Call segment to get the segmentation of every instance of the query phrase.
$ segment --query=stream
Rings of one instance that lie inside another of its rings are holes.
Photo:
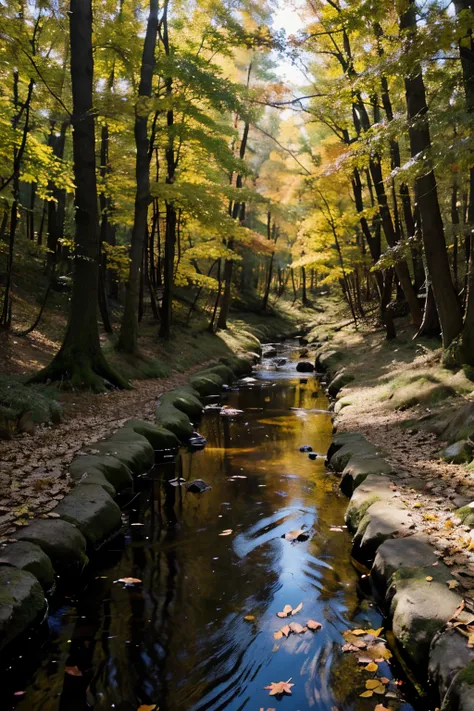
[[[254,379],[227,390],[220,401],[241,414],[221,415],[218,409],[208,409],[199,429],[209,442],[203,451],[182,451],[176,463],[162,463],[137,483],[124,508],[125,533],[114,540],[97,557],[80,590],[51,609],[48,634],[39,650],[21,653],[2,674],[4,689],[25,693],[5,695],[2,708],[23,711],[84,711],[88,709],[138,710],[142,704],[164,711],[343,711],[371,711],[381,702],[397,711],[410,711],[414,707],[401,698],[360,698],[366,679],[354,654],[342,653],[343,632],[350,628],[381,628],[381,614],[359,588],[359,575],[350,562],[351,538],[342,526],[347,500],[338,493],[337,480],[324,469],[324,456],[331,442],[332,427],[327,398],[316,377],[295,372],[299,349],[293,342],[279,345],[277,354],[289,360],[280,368],[270,359],[255,370]],[[274,640],[274,633],[289,621],[305,624],[310,619],[321,623],[323,628]],[[212,488],[198,495],[168,482],[179,475],[187,481],[201,478]],[[270,697],[264,686],[291,678],[292,696]],[[302,610],[286,621],[276,615],[288,604],[295,608],[302,602]],[[281,536],[295,529],[303,530],[305,540],[292,542]],[[319,456],[314,461],[298,449],[308,443]],[[130,576],[142,582],[128,585],[116,581]],[[391,665],[382,663],[383,674],[391,679]]]

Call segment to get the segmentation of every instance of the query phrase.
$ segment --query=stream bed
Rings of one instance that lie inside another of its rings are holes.
[[[280,367],[267,360],[255,371],[255,379],[229,389],[220,401],[242,413],[229,415],[209,408],[199,429],[209,442],[203,451],[181,452],[176,463],[162,463],[138,482],[124,509],[125,533],[101,551],[80,590],[50,612],[48,637],[29,659],[27,649],[1,675],[10,691],[1,708],[23,711],[84,711],[88,709],[138,710],[142,704],[166,711],[368,711],[381,702],[395,711],[409,711],[414,708],[401,698],[361,698],[366,678],[354,654],[342,653],[343,632],[350,628],[380,628],[381,614],[359,588],[359,576],[350,562],[351,538],[342,526],[347,500],[338,493],[336,479],[324,469],[324,457],[331,441],[332,427],[327,398],[315,376],[296,373],[298,347],[281,344],[278,355],[289,359]],[[309,619],[322,623],[322,629],[275,639],[273,634],[287,622],[305,624]],[[188,481],[201,478],[212,488],[198,495],[168,481],[179,476]],[[292,696],[271,697],[264,686],[292,678]],[[287,604],[295,608],[302,602],[303,608],[288,621],[276,616]],[[293,530],[302,530],[304,540],[292,542],[281,537]],[[319,456],[312,460],[298,449],[308,443]],[[127,584],[116,581],[130,576],[142,582]],[[391,667],[383,662],[383,674],[391,679]]]

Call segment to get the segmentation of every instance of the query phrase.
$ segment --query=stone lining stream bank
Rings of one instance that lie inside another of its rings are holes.
[[[70,587],[71,581],[78,580],[89,563],[89,558],[122,527],[122,513],[116,499],[122,491],[132,486],[134,478],[143,474],[154,466],[156,457],[163,457],[176,452],[182,443],[187,443],[193,432],[192,420],[197,420],[204,409],[200,397],[219,394],[224,386],[236,378],[250,373],[252,369],[251,359],[244,357],[222,358],[221,363],[196,373],[191,377],[189,385],[175,388],[160,399],[156,409],[156,426],[144,420],[131,420],[108,438],[87,446],[71,463],[69,472],[76,486],[58,505],[48,519],[37,519],[16,533],[15,540],[0,550],[0,654],[12,643],[25,636],[30,628],[44,620],[48,613],[47,601],[55,591],[57,581]]]
[[[341,477],[340,488],[350,499],[346,514],[346,523],[353,536],[353,557],[370,568],[370,579],[374,592],[386,614],[396,644],[409,671],[424,683],[428,682],[439,696],[442,711],[474,711],[474,614],[456,589],[458,585],[448,567],[440,559],[442,554],[432,546],[428,536],[416,532],[412,511],[404,501],[404,490],[419,488],[419,480],[401,479],[380,450],[358,432],[335,432],[328,456],[329,467]],[[316,359],[317,370],[327,377],[329,394],[335,398],[354,377],[340,367],[341,353],[326,347],[319,352]]]

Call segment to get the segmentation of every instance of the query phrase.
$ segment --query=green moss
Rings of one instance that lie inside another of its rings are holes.
[[[90,484],[86,486],[78,486],[61,501],[55,510],[61,519],[73,524],[79,529],[92,549],[96,549],[101,544],[110,537],[112,533],[120,528],[121,522],[121,513],[120,509],[110,496],[101,486]]]
[[[106,491],[112,496],[115,496],[115,492],[129,487],[133,484],[133,479],[129,468],[122,462],[114,456],[92,454],[90,455],[79,455],[71,462],[70,469],[70,476],[75,482],[92,483],[97,483],[103,486]],[[109,452],[109,448],[105,451]]]
[[[174,433],[162,427],[158,427],[148,422],[141,420],[130,420],[124,426],[132,429],[137,433],[147,438],[155,451],[168,449],[173,450],[179,448],[180,442]]]
[[[369,507],[376,502],[382,500],[380,496],[374,494],[363,501],[359,507],[354,506],[350,503],[346,513],[345,519],[349,529],[352,531],[356,531],[360,523],[365,516]]]
[[[188,416],[183,412],[177,409],[174,405],[169,402],[157,404],[156,413],[156,421],[158,425],[172,432],[182,442],[187,442],[191,436],[193,431],[193,426]]]
[[[191,386],[197,390],[202,397],[213,395],[218,395],[221,391],[224,383],[221,377],[214,373],[198,373],[190,379]]]
[[[196,421],[201,417],[204,405],[196,396],[192,394],[192,389],[188,390],[184,388],[176,388],[167,393],[162,397],[160,402],[164,404],[170,404],[188,416],[191,420]]]
[[[0,650],[2,650],[13,640],[28,629],[45,607],[45,600],[43,591],[41,586],[34,576],[29,572],[4,565],[0,570]]]
[[[59,395],[55,387],[43,385],[27,385],[19,378],[4,375],[0,375],[0,426],[6,429],[16,430],[16,424],[21,417],[27,413],[31,413],[31,418],[34,423],[38,424],[50,422],[57,423],[61,421],[62,411],[61,405],[54,399]]]
[[[205,370],[200,372],[199,374],[205,374],[209,373],[218,375],[222,379],[223,383],[228,384],[232,383],[235,379],[235,376],[231,368],[223,364],[215,365]]]
[[[469,506],[465,506],[456,510],[455,513],[461,520],[464,524],[465,519],[469,516],[474,514],[474,509]]]
[[[474,661],[472,661],[461,671],[460,671],[457,677],[457,681],[473,686],[474,686]]]

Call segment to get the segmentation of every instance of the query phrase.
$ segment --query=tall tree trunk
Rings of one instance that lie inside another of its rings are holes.
[[[474,223],[474,157],[471,155],[471,165],[469,175],[469,200],[467,212],[468,233],[468,268],[466,278],[466,303],[462,339],[462,361],[474,366],[474,241],[473,237]],[[471,134],[474,130],[474,68],[472,58],[474,51],[474,45],[473,28],[469,28],[467,35],[460,43],[460,52],[467,112],[469,117],[469,124],[471,128]],[[455,0],[454,4],[458,15],[468,10],[474,12],[474,0]]]
[[[99,197],[100,211],[100,244],[99,251],[100,255],[99,268],[99,304],[100,312],[104,329],[107,333],[113,333],[112,323],[107,292],[107,257],[103,245],[106,243],[111,244],[109,214],[112,208],[111,200],[106,195],[106,181],[109,170],[108,150],[109,132],[107,124],[104,124],[101,130],[100,167],[100,171],[103,187]]]
[[[135,121],[134,130],[136,149],[136,179],[137,183],[130,254],[130,264],[125,303],[119,338],[117,348],[127,353],[136,353],[138,342],[138,311],[140,291],[140,273],[143,263],[143,252],[150,198],[150,180],[149,171],[150,167],[148,125],[148,110],[146,106],[146,98],[151,98],[155,60],[156,43],[158,28],[158,0],[150,0],[148,20],[143,49],[138,98],[135,107]]]
[[[71,0],[69,17],[71,53],[70,57],[73,105],[72,123],[75,189],[75,247],[74,274],[70,316],[63,344],[50,365],[33,378],[33,382],[56,381],[68,381],[72,388],[90,388],[103,391],[105,385],[125,386],[123,379],[108,365],[101,351],[97,318],[99,262],[99,236],[97,206],[96,164],[93,105],[92,0]]]
[[[47,273],[51,273],[55,267],[58,259],[59,240],[64,236],[64,226],[66,195],[66,191],[62,189],[58,189],[51,180],[48,186],[55,200],[48,201],[47,211],[48,225],[47,246],[48,250],[46,258]],[[55,131],[55,123],[52,121],[48,143],[56,157],[62,160],[64,155],[65,143],[67,129],[69,125],[69,119],[62,122],[59,136]]]
[[[446,349],[462,330],[462,311],[452,281],[435,176],[431,159],[426,157],[423,174],[416,178],[416,192],[421,218],[423,239],[426,260],[441,327],[443,344]],[[430,153],[431,139],[428,119],[425,87],[421,65],[415,61],[410,74],[405,77],[405,85],[411,154],[413,158]],[[400,28],[407,37],[409,42],[416,32],[416,9],[415,0],[408,0],[407,8],[400,18]]]

